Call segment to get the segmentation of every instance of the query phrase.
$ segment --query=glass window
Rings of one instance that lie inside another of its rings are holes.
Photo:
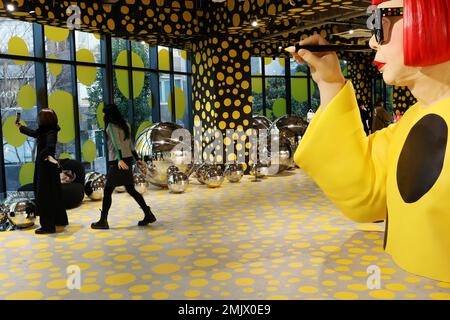
[[[259,57],[251,57],[251,74],[254,75],[258,74],[262,74],[262,67],[261,63],[262,59]]]
[[[130,94],[129,85],[129,70],[125,69],[114,68],[113,79],[113,88],[114,102],[119,108],[123,116],[128,120],[128,111]]]
[[[160,100],[160,105],[161,121],[166,121],[171,122],[172,120],[171,113],[171,109],[169,112],[169,97],[171,96],[170,89],[170,74],[160,73],[159,78]]]
[[[291,99],[292,113],[302,117],[306,117],[309,107],[308,94],[309,96],[308,87],[309,82],[308,75],[308,69],[306,64],[298,64],[295,60],[291,59]],[[311,86],[311,94],[314,90],[314,86]]]
[[[169,48],[160,46],[158,46],[158,67],[160,70],[169,71],[171,70],[170,65],[170,53]]]
[[[117,38],[113,38],[112,41],[112,56],[113,64],[119,66],[129,66],[128,55],[127,41],[122,39]]]
[[[284,76],[285,74],[285,59],[283,58],[278,58],[274,59],[270,58],[264,58],[265,68],[265,75],[272,76]]]
[[[285,79],[280,77],[281,78],[271,78],[267,79],[268,81],[268,86],[266,90],[266,116],[272,121],[286,114],[287,111],[286,106],[286,90]]]
[[[72,69],[70,65],[66,64],[54,64],[47,64],[47,77],[48,99],[48,106],[54,110],[57,113],[59,125],[61,129],[58,134],[58,140],[56,156],[62,158],[71,158],[75,159],[75,109],[73,91]]]
[[[104,106],[103,95],[103,90],[104,68],[87,67],[85,72],[95,73],[96,76],[94,82],[88,83],[79,79],[77,83],[78,87],[78,99],[80,131],[80,137],[82,152],[82,161],[87,172],[95,171],[102,173],[106,173],[106,165],[105,144],[103,130],[104,129],[103,114],[102,110]]]
[[[143,68],[150,68],[150,47],[144,42],[131,42],[132,56],[132,67]]]
[[[33,129],[37,129],[37,116],[34,63],[30,62],[23,64],[16,64],[13,60],[0,59],[0,101],[2,124],[4,155],[7,191],[16,191],[20,186],[33,182],[34,166],[36,142],[34,138],[30,138],[20,133],[15,125],[16,113],[21,112],[22,125],[23,124]]]
[[[45,53],[46,57],[51,59],[66,60],[71,60],[70,45],[69,37],[71,33],[69,29],[61,28],[46,25],[44,26],[45,42]]]
[[[184,127],[184,128],[188,128],[189,123],[188,100],[187,76],[183,75],[175,75],[175,85],[174,89],[175,93],[175,113],[176,123]],[[171,110],[171,104],[169,104],[169,110]]]
[[[25,56],[34,56],[33,35],[33,25],[30,23],[24,22],[17,20],[4,18],[0,18],[0,53],[7,54]],[[27,64],[23,61],[23,65]]]
[[[76,55],[76,60],[78,61],[94,63],[102,63],[101,46],[100,47],[101,40],[101,36],[99,35],[85,32],[75,31]]]
[[[182,72],[186,72],[187,70],[187,53],[185,50],[173,49],[173,57],[174,71]]]
[[[136,131],[136,137],[146,128],[152,125],[152,116],[153,98],[151,88],[151,72],[142,72],[134,71],[133,74],[141,73],[139,75],[144,77],[144,85],[139,95],[135,97],[134,104],[134,127]]]

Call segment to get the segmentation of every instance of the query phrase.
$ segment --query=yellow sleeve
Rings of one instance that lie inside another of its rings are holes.
[[[350,80],[324,110],[315,114],[293,158],[299,167],[312,177],[324,192],[348,218],[358,222],[371,222],[384,219],[386,215],[386,188],[387,160],[388,148],[395,125],[390,126],[367,137],[364,131],[353,87]]]

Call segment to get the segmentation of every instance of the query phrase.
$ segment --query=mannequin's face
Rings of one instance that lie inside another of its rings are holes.
[[[369,42],[370,47],[376,51],[375,61],[379,63],[378,65],[380,72],[382,72],[384,81],[389,85],[404,86],[408,86],[420,76],[420,68],[416,67],[406,66],[404,62],[403,35],[403,17],[383,17],[383,27],[385,42],[381,45],[377,43],[374,35]],[[386,1],[377,6],[378,8],[401,7],[403,6],[403,0],[394,0],[392,1]]]

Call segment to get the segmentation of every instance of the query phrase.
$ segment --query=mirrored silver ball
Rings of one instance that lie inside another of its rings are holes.
[[[185,192],[189,184],[189,179],[187,175],[183,173],[178,171],[179,172],[174,172],[169,175],[168,178],[168,187],[171,192],[176,193],[181,193]]]
[[[23,228],[27,228],[33,226],[35,223],[36,215],[35,217],[36,207],[33,201],[27,200],[21,200],[11,204],[9,211],[8,217],[11,222],[18,228],[22,229]]]
[[[134,174],[134,181],[135,189],[141,194],[145,194],[147,190],[147,185],[148,187],[145,177],[141,174]]]
[[[207,170],[204,175],[204,181],[206,185],[210,188],[215,188],[220,187],[224,180],[223,173],[216,167],[212,167]]]
[[[242,178],[244,174],[244,170],[242,164],[232,163],[229,164],[227,164],[225,168],[224,173],[225,179],[226,177],[229,182],[235,183],[239,182]]]

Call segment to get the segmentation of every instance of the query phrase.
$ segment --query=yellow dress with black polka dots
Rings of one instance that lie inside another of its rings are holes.
[[[443,100],[428,108],[424,108],[418,103],[409,109],[399,122],[369,136],[365,135],[360,117],[354,90],[350,81],[345,86],[323,111],[319,110],[311,122],[294,156],[295,161],[306,173],[312,177],[325,193],[347,217],[357,222],[372,222],[386,219],[385,250],[402,269],[414,274],[450,283],[450,157],[445,153],[450,152],[447,123],[450,123],[450,99]]]

